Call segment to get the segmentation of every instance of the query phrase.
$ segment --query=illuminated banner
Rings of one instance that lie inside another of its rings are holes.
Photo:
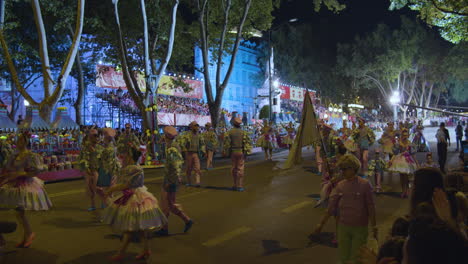
[[[192,89],[185,93],[182,87],[177,87],[173,81],[174,77],[167,76],[163,76],[160,81],[159,85],[158,94],[201,99],[203,96],[203,82],[197,80],[185,79],[184,82]],[[96,70],[97,70],[96,85],[98,87],[107,88],[128,90],[127,89],[125,82],[123,78],[123,73],[120,71],[116,71],[113,67],[102,65],[97,65]],[[146,90],[146,82],[143,74],[139,73],[135,73],[141,92]]]
[[[160,81],[159,85],[158,94],[171,95],[173,96],[202,99],[203,95],[203,82],[197,80],[185,79],[184,81],[191,89],[190,91],[184,92],[183,88],[175,86],[173,81],[175,77],[167,76],[163,76]]]
[[[105,88],[120,89],[127,90],[126,84],[123,78],[123,73],[120,71],[116,71],[113,67],[102,65],[97,65],[96,68],[97,72],[96,81],[96,86],[99,87]],[[141,91],[146,91],[146,84],[145,79],[143,74],[134,72],[138,82],[138,86],[140,87]]]
[[[280,99],[290,99],[290,88],[289,86],[281,85],[280,86],[281,92]]]
[[[290,99],[296,101],[303,101],[304,97],[304,89],[300,88],[296,88],[292,87],[290,89]]]

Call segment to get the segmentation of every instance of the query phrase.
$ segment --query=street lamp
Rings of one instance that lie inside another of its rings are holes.
[[[400,102],[400,96],[399,91],[394,91],[391,97],[390,98],[390,102],[393,106],[393,110],[394,122],[396,122],[398,118],[397,109],[397,107]]]
[[[120,130],[121,127],[121,101],[123,93],[123,91],[119,86],[119,88],[116,93],[118,98],[119,104],[118,121],[118,126]]]
[[[273,108],[272,99],[272,93],[273,93],[272,89],[274,84],[272,79],[274,74],[273,71],[272,66],[273,68],[272,61],[273,49],[271,41],[272,36],[272,32],[278,29],[284,24],[297,22],[300,19],[296,18],[292,18],[282,23],[275,27],[268,30],[268,43],[269,53],[268,68],[269,88],[269,120],[271,123],[272,119],[272,106]],[[279,85],[280,84],[276,81],[277,85]]]

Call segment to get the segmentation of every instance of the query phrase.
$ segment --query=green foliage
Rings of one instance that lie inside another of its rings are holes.
[[[391,0],[390,10],[399,9],[408,6],[410,9],[418,11],[421,18],[430,25],[438,27],[442,37],[451,42],[456,43],[468,40],[468,0],[446,0],[442,1],[436,0]]]
[[[261,109],[259,114],[259,118],[262,119],[269,119],[269,107],[270,109],[269,105],[264,105]]]

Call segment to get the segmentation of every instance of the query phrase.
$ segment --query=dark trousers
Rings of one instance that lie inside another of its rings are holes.
[[[438,159],[439,165],[441,170],[445,172],[445,166],[447,158],[447,143],[438,143],[437,146]]]
[[[456,137],[456,148],[458,151],[461,147],[462,149],[462,136],[458,137]]]

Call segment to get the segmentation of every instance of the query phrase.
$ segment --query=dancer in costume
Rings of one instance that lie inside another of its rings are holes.
[[[9,141],[7,136],[3,135],[0,138],[0,170],[4,168],[7,162],[11,157],[13,154],[13,149],[11,145],[11,142]]]
[[[359,149],[359,159],[361,162],[362,175],[367,176],[368,164],[368,151],[370,147],[371,147],[375,140],[375,135],[373,131],[366,125],[364,119],[360,118],[359,121],[359,127],[353,131],[353,135],[352,136],[354,140],[357,144]]]
[[[414,148],[409,138],[409,133],[407,129],[403,129],[401,132],[401,136],[399,140],[394,147],[394,152],[395,156],[389,161],[388,171],[395,172],[400,174],[400,180],[402,191],[401,198],[407,198],[409,194],[409,175],[413,174],[415,170],[419,167],[413,155]]]
[[[370,176],[374,176],[375,188],[375,192],[379,194],[382,190],[382,186],[381,185],[384,172],[387,166],[387,163],[382,155],[380,150],[376,148],[375,153],[375,157],[369,163],[369,170]]]
[[[114,138],[116,133],[114,129],[110,128],[103,128],[103,135],[102,148],[99,154],[99,164],[97,185],[98,193],[102,196],[103,200],[101,206],[102,209],[106,206],[104,196],[106,189],[112,186],[116,181],[116,179],[119,174],[121,167],[120,161],[117,156],[117,151]]]
[[[178,138],[181,149],[185,153],[186,167],[187,186],[191,186],[200,187],[200,179],[201,175],[200,164],[200,157],[205,154],[206,150],[205,146],[205,142],[202,135],[199,132],[199,125],[195,120],[189,124],[190,131],[184,133]]]
[[[139,155],[131,154],[125,151],[122,156],[124,166],[119,177],[120,184],[112,186],[107,192],[107,197],[116,192],[120,194],[109,200],[109,206],[103,211],[103,222],[110,225],[114,231],[123,233],[122,245],[116,254],[109,258],[113,261],[121,261],[125,257],[125,253],[129,244],[132,233],[140,235],[143,245],[143,249],[142,253],[136,256],[137,260],[148,258],[151,254],[149,246],[148,234],[150,230],[158,230],[167,224],[167,219],[159,206],[158,201],[147,189],[144,185],[144,175],[143,170],[139,165],[135,165],[137,159]]]
[[[265,155],[265,160],[272,160],[272,153],[274,148],[276,148],[277,144],[275,134],[273,129],[270,125],[268,121],[265,121],[265,125],[262,127],[261,132],[262,136],[258,139],[257,144],[258,146],[262,147],[263,150]]]
[[[424,127],[421,120],[419,120],[417,125],[415,128],[413,141],[412,141],[415,146],[417,152],[428,152],[429,150],[429,148],[428,143],[423,134]]]
[[[213,169],[213,157],[215,152],[218,145],[218,141],[217,136],[212,126],[209,122],[205,124],[206,130],[203,134],[203,136],[206,146],[206,169],[209,170]]]
[[[283,126],[283,128],[287,131],[287,135],[283,137],[283,144],[287,145],[290,150],[294,142],[296,131],[292,122],[291,122],[287,125],[289,126]]]
[[[21,248],[29,248],[35,238],[35,234],[27,217],[25,211],[30,210],[38,211],[43,210],[49,210],[52,205],[46,192],[42,181],[35,176],[43,170],[43,164],[41,156],[30,151],[27,148],[30,136],[28,133],[23,133],[18,136],[16,147],[17,152],[11,156],[1,173],[0,180],[0,205],[11,207],[15,207],[16,214],[19,224],[24,229],[23,240],[15,246]]]
[[[231,174],[233,178],[234,184],[232,189],[240,192],[244,191],[244,185],[243,187],[244,177],[244,171],[245,159],[246,155],[250,154],[252,147],[251,140],[247,132],[240,129],[242,122],[241,118],[234,118],[233,123],[234,128],[233,128],[227,132],[225,140],[224,151],[227,155],[231,157],[232,165]]]
[[[141,145],[140,141],[136,135],[132,132],[131,125],[132,124],[129,123],[125,124],[125,132],[119,136],[117,143],[117,149],[119,154],[123,154],[122,153],[127,151],[128,155],[133,155],[133,153],[139,152],[140,145]]]
[[[164,129],[164,139],[166,147],[165,151],[166,153],[166,161],[164,169],[164,178],[161,195],[161,208],[168,220],[170,213],[176,215],[182,219],[185,224],[184,233],[188,232],[194,222],[183,212],[181,205],[176,203],[176,195],[179,185],[181,182],[181,173],[183,162],[184,162],[179,145],[175,141],[177,134],[177,130],[171,126],[166,126]],[[158,235],[167,236],[169,233],[167,223],[162,229],[157,232]]]
[[[97,185],[99,166],[99,157],[102,150],[102,146],[98,142],[98,131],[95,129],[91,129],[83,142],[79,156],[79,164],[82,172],[85,173],[86,191],[90,199],[90,206],[87,211],[95,211],[96,209],[95,199],[97,192]]]
[[[353,129],[348,128],[347,121],[348,120],[344,120],[342,121],[343,123],[342,128],[339,129],[338,133],[341,141],[344,145],[348,151],[348,152],[352,153],[356,153],[358,149],[358,147],[356,143],[351,136],[352,134]]]
[[[390,160],[393,156],[393,147],[396,142],[396,136],[397,132],[394,129],[394,124],[393,122],[389,122],[382,135],[378,142],[382,147],[383,152],[384,154],[389,156]]]
[[[324,123],[322,123],[320,127],[320,132],[322,136],[323,146],[325,149],[320,144],[319,150],[320,155],[320,159],[318,163],[319,170],[322,174],[322,185],[330,180],[331,173],[330,171],[330,164],[332,164],[334,159],[337,152],[337,148],[336,143],[337,138],[334,131],[331,126]],[[324,165],[326,165],[323,160],[325,158],[327,162],[328,168]]]

